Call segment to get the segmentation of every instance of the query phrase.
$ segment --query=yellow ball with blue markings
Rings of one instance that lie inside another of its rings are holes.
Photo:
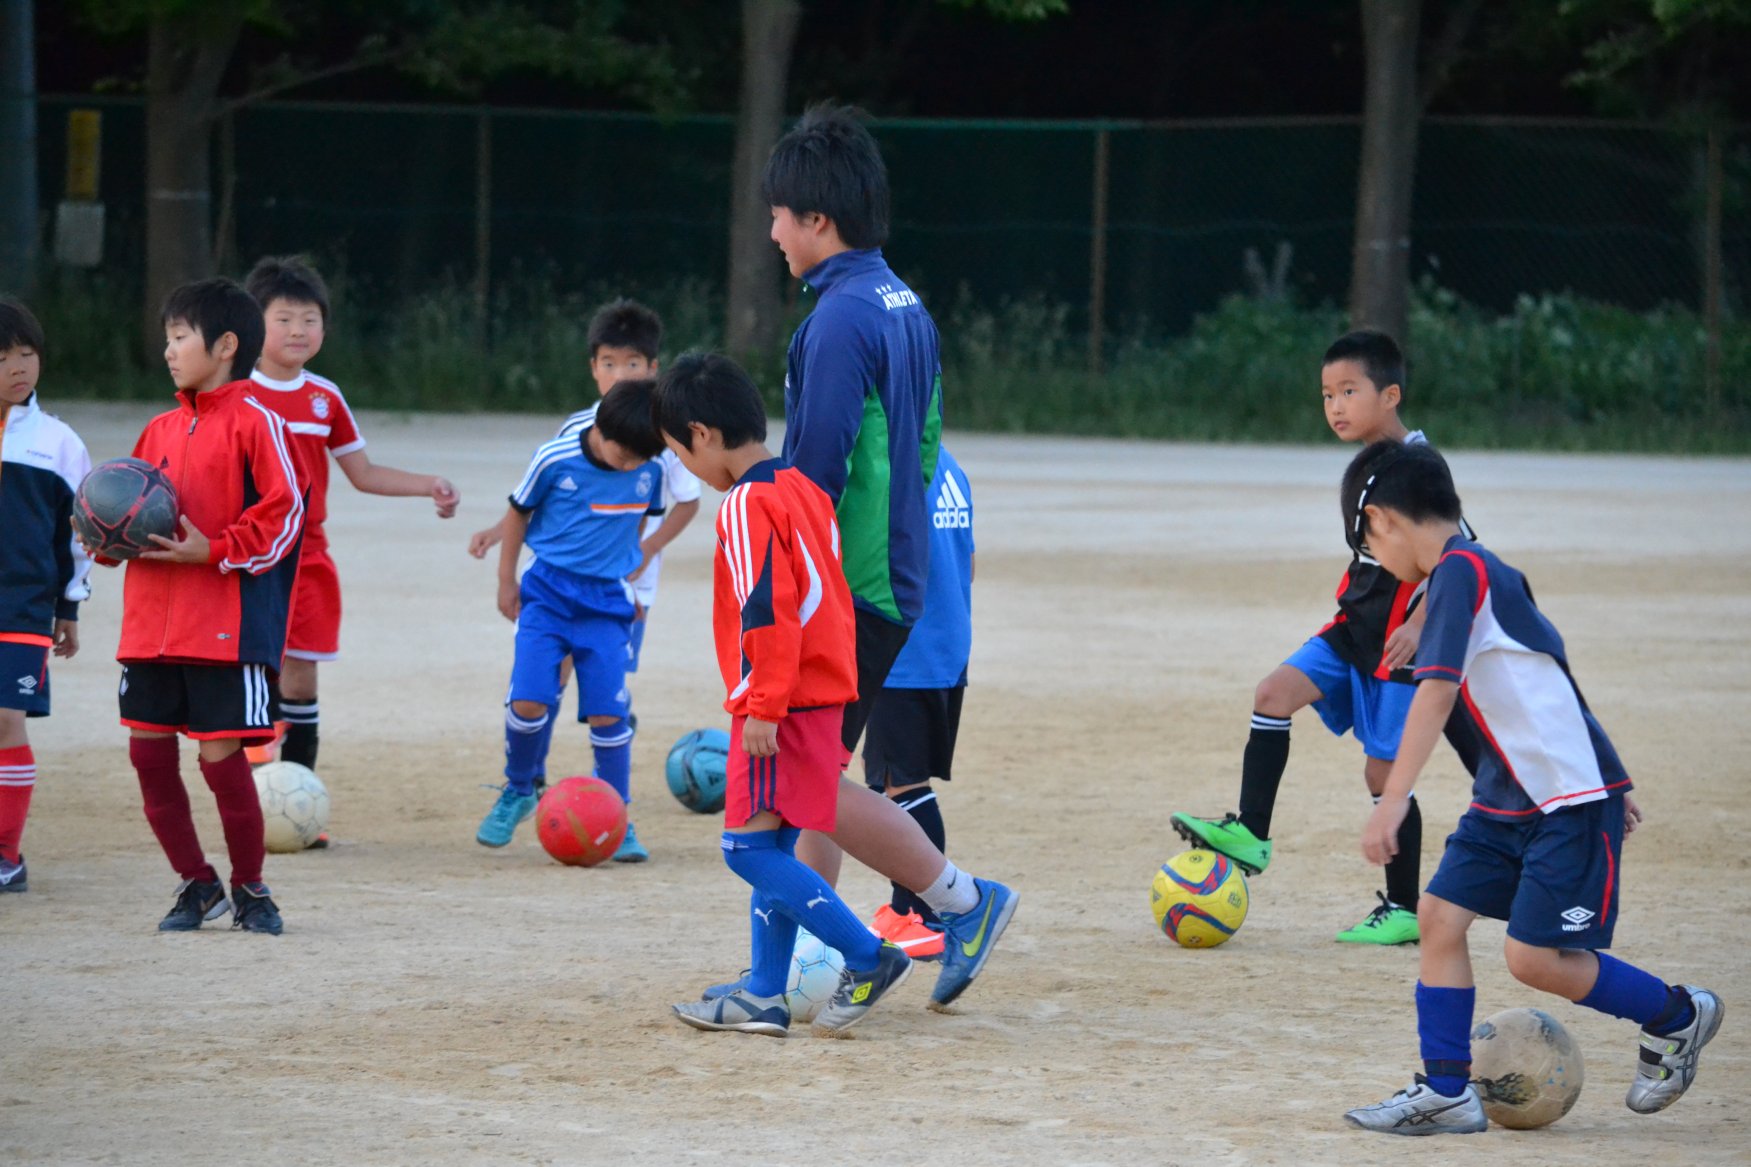
[[[1151,904],[1156,923],[1169,938],[1187,948],[1209,948],[1226,942],[1240,927],[1247,915],[1249,895],[1245,877],[1236,863],[1216,852],[1198,848],[1173,857],[1156,872],[1152,887]]]

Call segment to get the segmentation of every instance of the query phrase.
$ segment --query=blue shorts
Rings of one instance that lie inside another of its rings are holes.
[[[1364,674],[1342,659],[1327,641],[1315,635],[1284,662],[1305,674],[1323,695],[1312,705],[1329,729],[1338,737],[1352,730],[1368,757],[1389,761],[1396,758],[1406,716],[1415,692],[1415,685],[1383,680]]]
[[[1619,868],[1624,826],[1624,801],[1620,795],[1557,810],[1510,818],[1469,810],[1461,817],[1426,892],[1485,917],[1507,920],[1509,937],[1536,947],[1595,950],[1610,947],[1618,908]]]
[[[573,659],[577,684],[579,721],[592,716],[625,717],[630,705],[625,680],[630,655],[634,608],[622,582],[576,575],[537,561],[524,573],[520,588],[522,606],[517,625],[514,662],[508,701],[531,701],[553,706],[558,700],[560,663],[568,654]]]
[[[645,617],[634,620],[631,626],[628,648],[628,658],[625,672],[630,673],[637,673],[648,621],[648,608]]]
[[[31,718],[48,716],[50,712],[50,690],[48,665],[50,646],[0,641],[0,708],[19,710]]]

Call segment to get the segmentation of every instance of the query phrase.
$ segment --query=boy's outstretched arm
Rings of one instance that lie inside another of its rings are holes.
[[[439,517],[447,519],[454,515],[459,504],[459,494],[449,480],[439,476],[419,474],[372,463],[366,450],[358,449],[338,457],[337,461],[353,486],[361,492],[394,497],[412,497],[427,496],[432,498]]]
[[[699,499],[685,502],[678,502],[669,510],[661,527],[647,537],[643,535],[644,523],[640,529],[640,541],[642,560],[638,568],[627,577],[628,583],[638,579],[658,554],[671,543],[694,518],[700,508]]]
[[[520,594],[517,569],[529,525],[528,516],[514,507],[510,507],[498,526],[505,534],[500,546],[500,557],[498,575],[498,608],[508,621],[515,623],[520,613]]]
[[[1410,793],[1438,743],[1458,696],[1459,684],[1454,681],[1427,679],[1420,682],[1407,715],[1398,751],[1383,792],[1362,833],[1361,850],[1369,862],[1382,866],[1398,852],[1398,830],[1408,810]]]

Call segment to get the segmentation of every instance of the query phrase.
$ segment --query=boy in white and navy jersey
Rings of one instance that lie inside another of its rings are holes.
[[[78,604],[89,596],[90,561],[69,530],[74,495],[91,465],[85,445],[69,426],[43,411],[37,393],[44,343],[42,327],[24,304],[0,297],[0,893],[27,891],[29,876],[19,848],[38,771],[26,730],[27,719],[50,715],[49,657],[71,658],[78,650]]]
[[[1365,754],[1364,779],[1370,793],[1378,798],[1392,764],[1413,691],[1406,668],[1415,653],[1424,613],[1414,603],[1417,589],[1394,579],[1351,540],[1351,562],[1337,589],[1338,614],[1256,686],[1249,738],[1244,752],[1238,814],[1214,821],[1176,812],[1169,822],[1189,842],[1226,854],[1250,874],[1262,873],[1271,861],[1273,807],[1289,756],[1291,718],[1310,704],[1334,735],[1353,731]],[[1327,422],[1340,439],[1365,444],[1384,439],[1421,444],[1425,435],[1408,429],[1399,416],[1405,373],[1404,357],[1394,340],[1381,332],[1362,330],[1338,338],[1323,356],[1321,390]],[[1341,942],[1393,945],[1417,941],[1416,907],[1420,888],[1421,816],[1413,801],[1403,827],[1404,845],[1387,866],[1381,902],[1356,925],[1336,935]],[[1455,725],[1448,737],[1469,770],[1474,751],[1465,730]]]
[[[1460,502],[1444,460],[1428,446],[1385,441],[1364,448],[1346,471],[1341,498],[1355,541],[1401,582],[1427,585],[1426,620],[1415,667],[1416,691],[1386,786],[1362,836],[1362,851],[1372,863],[1386,863],[1396,852],[1414,784],[1456,709],[1477,734],[1472,803],[1449,838],[1439,868],[1420,901],[1421,948],[1416,1000],[1424,1074],[1389,1100],[1345,1115],[1357,1127],[1395,1134],[1471,1133],[1488,1125],[1470,1074],[1470,1034],[1476,995],[1467,942],[1468,927],[1478,915],[1507,921],[1506,966],[1520,982],[1642,1026],[1641,1052],[1625,1103],[1637,1113],[1656,1113],[1678,1100],[1694,1079],[1700,1050],[1717,1032],[1724,1010],[1717,994],[1700,987],[1671,985],[1602,951],[1610,946],[1619,904],[1621,839],[1641,821],[1624,767],[1571,675],[1562,638],[1536,606],[1524,576],[1469,537],[1461,522]]]
[[[945,445],[939,448],[936,470],[927,495],[932,516],[923,612],[875,698],[866,729],[863,758],[866,784],[906,810],[940,851],[946,852],[946,831],[932,778],[949,781],[968,675],[972,635],[971,596],[975,552],[973,492],[968,478]],[[939,918],[917,894],[893,881],[890,903],[878,909],[871,928],[915,959],[936,959],[943,953],[944,935]]]
[[[652,415],[652,381],[622,381],[604,400],[593,422],[578,433],[554,439],[539,448],[511,497],[500,548],[498,608],[517,625],[514,665],[507,701],[505,786],[477,832],[478,843],[502,848],[536,807],[535,781],[548,743],[544,731],[559,697],[560,662],[570,656],[576,668],[579,720],[590,724],[596,774],[630,803],[630,708],[625,679],[636,601],[630,579],[643,560],[639,537],[647,516],[662,512],[662,469],[653,459],[664,446]],[[517,568],[525,542],[535,557],[519,582]]]
[[[305,527],[279,684],[284,734],[280,759],[315,769],[319,742],[318,663],[338,658],[342,606],[339,582],[325,530],[331,455],[357,491],[386,496],[431,498],[439,518],[453,517],[460,500],[455,488],[446,478],[406,471],[372,462],[352,411],[335,383],[308,371],[305,365],[321,351],[329,312],[329,293],[320,275],[299,257],[267,257],[258,262],[247,277],[246,289],[264,311],[266,336],[259,360],[251,374],[257,399],[284,418],[306,504]],[[272,745],[252,751],[251,761],[266,761],[272,754]]]

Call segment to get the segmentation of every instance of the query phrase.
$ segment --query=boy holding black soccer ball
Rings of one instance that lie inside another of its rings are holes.
[[[36,391],[44,345],[43,329],[28,308],[13,299],[0,298],[0,546],[6,553],[0,561],[0,893],[26,892],[29,880],[19,847],[36,779],[36,764],[26,731],[26,718],[49,716],[49,655],[70,659],[78,651],[77,604],[88,596],[89,561],[67,532],[75,491],[91,465],[85,445],[69,426],[42,410]]]
[[[270,683],[283,654],[290,597],[297,567],[304,510],[282,420],[254,397],[248,377],[263,345],[264,325],[259,305],[233,281],[212,278],[172,291],[163,310],[167,364],[177,389],[178,407],[149,421],[132,454],[162,469],[177,491],[182,518],[176,537],[151,536],[157,547],[130,561],[124,583],[122,629],[116,658],[123,664],[119,696],[121,722],[131,730],[129,757],[139,777],[147,821],[183,882],[160,931],[191,931],[233,909],[236,929],[279,935],[282,919],[261,876],[265,853],[262,811],[243,746],[272,739],[275,700]],[[179,733],[198,742],[200,769],[218,805],[230,862],[230,895],[201,849],[179,768]]]

